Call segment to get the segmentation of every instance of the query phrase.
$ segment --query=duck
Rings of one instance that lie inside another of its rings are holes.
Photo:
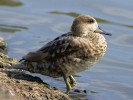
[[[88,69],[95,64],[103,57],[105,53],[107,48],[107,44],[106,40],[102,34],[111,36],[111,34],[102,30],[98,25],[96,19],[90,16],[86,15],[79,15],[79,16],[75,18],[71,26],[70,32],[61,35],[52,40],[36,51],[27,53],[20,61],[21,63],[17,65],[9,66],[6,68],[10,68],[26,70],[33,73],[38,73],[55,78],[59,77],[63,77],[64,80],[66,85],[66,94],[70,94],[68,93],[73,89],[76,84],[76,81],[73,76],[76,73],[78,73]]]

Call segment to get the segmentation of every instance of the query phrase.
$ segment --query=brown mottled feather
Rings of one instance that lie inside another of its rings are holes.
[[[94,63],[98,61],[103,55],[105,51],[100,50],[98,54],[98,51],[95,46],[92,42],[95,41],[93,42],[99,41],[99,39],[93,39],[88,37],[84,37],[72,36],[72,34],[70,33],[66,33],[50,42],[46,44],[46,45],[35,52],[31,52],[29,53],[25,56],[22,58],[25,60],[24,64],[29,67],[26,68],[31,72],[41,73],[49,76],[56,77],[61,76],[61,74],[62,72],[69,75],[72,74],[82,71],[88,68],[85,67],[81,64],[83,63],[87,60]],[[75,64],[79,64],[81,68],[77,67],[76,68]],[[92,64],[88,64],[89,66],[91,65],[92,67]],[[50,75],[48,74],[51,73]],[[75,66],[75,68],[73,67]],[[95,56],[96,55],[98,56]],[[38,67],[39,66],[41,67]],[[39,69],[40,68],[42,69]],[[69,70],[70,69],[72,70]],[[73,71],[74,70],[76,71]]]

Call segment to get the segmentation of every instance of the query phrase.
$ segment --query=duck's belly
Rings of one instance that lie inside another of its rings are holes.
[[[74,64],[70,65],[72,64],[66,64],[62,69],[63,73],[64,73],[69,76],[70,75],[75,75],[73,74],[78,73],[88,69],[96,63],[98,62],[94,61],[96,62],[85,61],[84,63],[77,63],[73,65]]]
[[[41,63],[33,62],[29,62],[26,64],[24,64],[28,67],[25,69],[33,73],[38,73],[49,76],[54,77],[60,77],[64,74],[68,75],[69,76],[74,74],[85,70],[89,68],[95,64],[97,62],[93,62],[87,61],[83,63],[78,63],[72,64],[74,63],[69,64],[71,63],[66,63],[62,65],[56,66],[54,63],[53,65],[50,63]]]
[[[74,75],[76,73],[81,72],[88,69],[98,62],[103,56],[105,54],[103,53],[99,55],[96,55],[95,57],[95,55],[88,58],[84,59],[83,60],[79,59],[75,62],[73,61],[69,61],[69,62],[64,64],[64,66],[60,66],[62,71],[64,71],[62,72],[69,76],[70,75]]]
[[[38,73],[49,76],[54,77],[60,77],[64,74],[66,74],[68,76],[72,75],[76,73],[81,72],[88,69],[92,66],[97,63],[97,61],[102,57],[98,57],[98,58],[89,59],[87,60],[83,60],[79,62],[70,61],[68,62],[63,63],[65,64],[61,63],[63,64],[52,63],[48,62],[50,63],[40,62],[41,63],[35,62],[28,62],[26,63],[25,61],[25,65],[27,66],[27,69],[25,69],[33,73]]]

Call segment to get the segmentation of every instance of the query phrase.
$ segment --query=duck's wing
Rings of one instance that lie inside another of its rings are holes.
[[[85,48],[83,47],[86,46],[87,48],[87,44],[84,42],[83,42],[82,38],[78,37],[69,36],[67,37],[59,38],[52,41],[47,44],[41,48],[37,51],[35,52],[31,52],[27,54],[27,55],[23,57],[24,60],[31,61],[54,61],[60,59],[62,59],[64,57],[68,57],[70,55],[76,56],[76,54],[75,53],[80,50]]]

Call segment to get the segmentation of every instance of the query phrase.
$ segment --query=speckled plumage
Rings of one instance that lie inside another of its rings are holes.
[[[52,41],[48,43],[41,48],[35,52],[30,52],[22,58],[23,62],[21,63],[25,66],[24,69],[34,73],[39,73],[45,75],[47,75],[53,77],[59,77],[64,75],[66,76],[64,77],[73,75],[74,74],[85,70],[89,68],[93,65],[105,54],[107,46],[106,40],[102,34],[111,35],[108,33],[103,32],[105,31],[100,30],[96,21],[94,18],[86,15],[81,15],[75,19],[71,27],[71,32],[64,34],[56,38]],[[64,79],[68,88],[67,94],[70,90],[71,89],[69,83],[66,78],[65,78]],[[72,78],[70,77],[70,81]]]
[[[106,44],[105,38],[101,35],[97,33],[94,34],[94,36],[88,36],[82,37],[74,36],[73,37],[71,33],[66,33],[50,42],[40,49],[35,52],[31,52],[29,53],[25,56],[22,58],[25,60],[23,64],[27,66],[26,69],[27,70],[31,72],[38,73],[39,73],[53,77],[58,77],[62,76],[62,72],[63,73],[69,76],[87,69],[96,63],[104,54],[106,50],[107,45]]]

